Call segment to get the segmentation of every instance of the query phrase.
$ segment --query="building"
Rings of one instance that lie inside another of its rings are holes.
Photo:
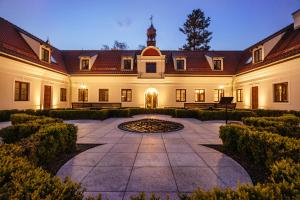
[[[222,96],[233,96],[238,108],[250,108],[300,110],[300,91],[298,87],[300,83],[300,9],[293,14],[294,22],[270,36],[246,49],[239,51],[161,51],[155,44],[156,31],[152,23],[147,32],[147,47],[142,50],[60,50],[52,46],[49,42],[40,39],[0,17],[0,109],[42,109],[71,107],[73,103],[95,103],[95,105],[110,105],[119,104],[123,107],[145,107],[149,108],[164,107],[183,107],[187,103],[209,103],[218,102]]]

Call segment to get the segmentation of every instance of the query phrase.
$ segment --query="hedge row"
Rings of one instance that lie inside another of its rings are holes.
[[[22,134],[23,139],[13,144],[4,144],[0,146],[0,199],[52,199],[65,200],[70,199],[79,200],[83,199],[83,189],[79,184],[71,182],[70,179],[66,179],[63,183],[58,177],[54,177],[42,168],[36,166],[41,166],[45,167],[60,155],[65,153],[74,151],[76,147],[76,137],[77,129],[74,125],[61,123],[61,120],[44,117],[37,119],[33,116],[29,116],[24,114],[16,114],[12,116],[14,123],[10,128],[14,130],[18,130],[18,134]],[[30,134],[26,136],[23,130],[29,130],[32,129]]]
[[[189,195],[180,195],[180,200],[230,200],[234,199],[261,200],[274,199],[278,200],[295,199],[299,199],[300,191],[299,189],[300,185],[300,164],[296,164],[288,160],[284,160],[274,163],[270,170],[271,174],[268,183],[262,184],[258,184],[254,186],[248,185],[244,185],[240,186],[235,190],[229,188],[223,189],[216,188],[208,191],[203,190],[199,188]],[[137,196],[130,198],[133,200],[157,200],[161,198],[154,194],[152,194],[150,198],[146,197],[145,193],[142,193]]]
[[[43,116],[60,117],[64,119],[84,119],[83,116],[86,119],[104,119],[108,117],[125,117],[134,115],[139,114],[164,114],[174,116],[178,115],[178,117],[183,116],[190,117],[194,117],[193,110],[180,109],[174,108],[159,108],[155,109],[135,108],[124,108],[120,109],[114,109],[92,110],[81,110],[63,109],[41,110],[34,110],[30,109],[24,110],[0,110],[0,121],[10,121],[10,114],[20,113],[24,113],[32,115]],[[292,114],[296,116],[300,117],[300,111],[296,111],[278,110],[265,110],[261,109],[253,110],[242,109],[238,109],[230,112],[234,120],[236,119],[240,120],[240,117],[235,116],[237,113],[246,112],[250,112],[252,116],[265,117],[263,116],[276,117],[281,116],[285,114]],[[210,120],[210,115],[214,119],[224,119],[224,111],[216,111],[200,110],[205,113],[203,113],[203,120]],[[75,110],[79,114],[75,114]],[[111,113],[105,113],[111,111]],[[99,113],[97,112],[102,111]],[[221,112],[221,114],[218,113]]]
[[[250,162],[266,168],[266,169],[276,161],[283,159],[291,159],[296,162],[300,162],[300,140],[295,139],[281,136],[279,135],[266,132],[252,131],[249,127],[238,125],[231,125],[221,126],[220,131],[220,138],[222,139],[225,149],[234,153],[238,155],[243,156]]]
[[[24,114],[15,114],[11,115],[11,121],[13,125],[2,129],[0,131],[0,135],[5,143],[14,143],[35,133],[43,126],[46,126],[53,123],[61,123],[62,121],[61,119],[49,118],[50,117],[35,116]]]
[[[0,199],[67,199],[83,199],[83,190],[78,183],[73,183],[67,178],[64,183],[57,177],[53,177],[43,169],[35,166],[26,159],[18,156],[8,155],[3,155],[3,148],[10,148],[11,150],[12,145],[6,145],[0,148],[0,161],[1,165],[0,170]]]
[[[195,109],[154,109],[132,108],[128,108],[126,109],[114,109],[92,110],[52,110],[49,112],[49,116],[63,119],[67,120],[82,119],[96,119],[101,120],[112,117],[128,117],[139,114],[163,114],[170,115],[174,117],[183,118],[187,117],[192,118],[196,118],[200,120],[225,120],[226,116],[225,111],[221,110],[222,111],[214,111]],[[250,111],[230,110],[232,111],[228,111],[228,118],[231,120],[240,120],[245,117],[249,117],[254,116],[254,113]]]
[[[283,136],[286,136],[298,138],[300,137],[300,128],[299,126],[300,118],[297,117],[293,115],[287,114],[289,115],[285,115],[278,117],[257,117],[243,118],[243,123],[251,127],[252,129],[260,131],[265,131],[279,134]]]

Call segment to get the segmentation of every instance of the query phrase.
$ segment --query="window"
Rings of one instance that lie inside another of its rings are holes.
[[[185,102],[186,100],[186,90],[184,89],[176,89],[176,102]]]
[[[156,63],[146,63],[146,73],[156,73]]]
[[[81,102],[88,101],[88,89],[78,89],[78,101],[83,101]]]
[[[107,89],[99,89],[99,101],[108,101],[109,90]]]
[[[29,83],[25,82],[15,81],[15,101],[29,101],[29,85],[30,87]]]
[[[223,65],[222,67],[223,63],[223,60],[221,59],[214,58],[213,61],[213,70],[222,70],[223,69]]]
[[[203,89],[196,89],[195,92],[195,102],[205,102],[205,90]]]
[[[41,47],[41,60],[45,62],[48,62],[49,64],[50,60],[50,50],[44,47]]]
[[[222,96],[223,98],[224,95],[224,89],[215,89],[214,92],[214,102],[219,102]]]
[[[131,102],[132,100],[132,90],[130,89],[122,89],[121,92],[121,101],[124,102]]]
[[[85,58],[83,59],[81,59],[81,70],[89,70],[89,59]]]
[[[67,96],[66,98],[67,95],[67,91],[66,88],[60,88],[60,100],[61,102],[65,102],[67,100]]]
[[[262,57],[262,48],[257,48],[259,49],[254,50],[253,54],[254,60],[253,58],[254,63],[261,62],[263,58]]]
[[[282,83],[274,84],[274,102],[288,102],[288,82],[286,82]]]
[[[123,60],[123,69],[126,70],[132,70],[132,59],[128,58],[124,59]]]
[[[176,59],[176,70],[185,70],[185,59]]]
[[[236,93],[237,98],[237,102],[242,102],[243,100],[243,90],[241,89],[237,89],[237,95]]]

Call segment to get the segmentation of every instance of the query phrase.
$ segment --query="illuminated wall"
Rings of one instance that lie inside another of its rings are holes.
[[[53,108],[58,108],[69,107],[70,103],[69,102],[70,86],[69,77],[65,75],[48,70],[28,64],[10,59],[0,56],[0,89],[1,93],[0,100],[0,109],[38,109],[43,108],[43,97],[44,85],[48,85],[52,87],[52,100],[51,104]],[[14,87],[15,81],[29,82],[30,84],[29,101],[14,101]],[[60,88],[67,88],[67,102],[60,102]]]
[[[258,98],[259,108],[264,109],[277,109],[296,110],[300,110],[300,88],[299,90],[300,82],[300,57],[295,59],[273,65],[269,67],[258,70],[241,75],[237,75],[234,79],[234,90],[239,89],[243,89],[243,102],[237,103],[239,108],[251,108],[251,102],[252,104],[251,95],[251,88],[254,86],[258,86]],[[289,101],[283,103],[274,102],[273,97],[274,96],[273,85],[277,83],[281,83],[284,82],[288,82],[288,97]]]
[[[98,102],[98,89],[109,89],[109,102],[121,102],[121,89],[132,89],[133,94],[133,98],[132,102],[123,102],[121,106],[128,107],[145,107],[145,93],[148,88],[155,88],[158,93],[158,107],[183,107],[184,102],[176,102],[176,89],[186,89],[186,102],[195,102],[195,89],[205,89],[206,102],[213,102],[214,89],[224,88],[226,96],[232,96],[232,77],[166,77],[163,79],[140,79],[135,76],[71,76],[72,88],[72,102],[78,102],[78,90],[82,84],[86,85],[88,92],[88,98],[89,102]]]

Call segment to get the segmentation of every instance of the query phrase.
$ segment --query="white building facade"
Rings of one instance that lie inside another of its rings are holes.
[[[293,15],[295,22],[245,50],[239,51],[161,51],[155,44],[156,31],[152,24],[147,32],[148,39],[146,49],[139,50],[60,50],[50,45],[48,41],[43,41],[0,17],[0,109],[38,109],[69,108],[75,105],[86,104],[92,107],[113,107],[117,105],[121,107],[139,107],[154,108],[200,106],[217,104],[222,96],[233,96],[237,108],[300,110],[300,66],[300,30],[299,22],[300,12],[296,11]]]

